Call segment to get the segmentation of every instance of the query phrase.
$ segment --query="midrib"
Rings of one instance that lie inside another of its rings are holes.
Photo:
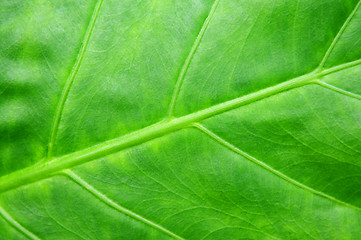
[[[213,106],[181,117],[172,119],[166,122],[161,122],[126,135],[91,147],[86,149],[56,158],[48,162],[43,162],[17,171],[0,178],[0,193],[50,177],[59,172],[105,156],[134,146],[171,133],[189,126],[200,121],[260,100],[277,94],[283,92],[309,84],[314,83],[323,76],[361,64],[361,59],[355,61],[336,66],[328,69],[315,71],[268,88],[225,102]]]

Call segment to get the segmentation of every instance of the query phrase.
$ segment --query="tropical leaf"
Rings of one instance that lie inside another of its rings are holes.
[[[156,0],[91,0],[59,0],[47,1],[1,0],[0,8],[0,239],[219,239],[361,239],[361,2],[354,0],[188,0],[178,1]]]

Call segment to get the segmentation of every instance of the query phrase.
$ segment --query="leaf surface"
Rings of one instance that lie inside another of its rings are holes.
[[[0,178],[0,239],[261,239],[360,239],[361,207],[361,13],[360,0],[310,0],[240,1],[236,0],[134,1],[99,0],[95,1],[18,1],[0,2]]]

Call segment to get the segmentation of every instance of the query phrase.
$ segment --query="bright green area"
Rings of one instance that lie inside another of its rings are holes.
[[[258,0],[254,1],[228,0],[189,0],[179,1],[153,0],[44,1],[2,0],[0,7],[0,240],[17,239],[246,239],[361,239],[361,1],[351,0]]]

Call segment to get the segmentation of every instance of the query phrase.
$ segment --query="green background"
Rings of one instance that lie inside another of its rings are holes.
[[[41,239],[303,239],[361,239],[361,0],[184,0],[122,0],[75,1],[69,0],[0,0],[0,240]]]

